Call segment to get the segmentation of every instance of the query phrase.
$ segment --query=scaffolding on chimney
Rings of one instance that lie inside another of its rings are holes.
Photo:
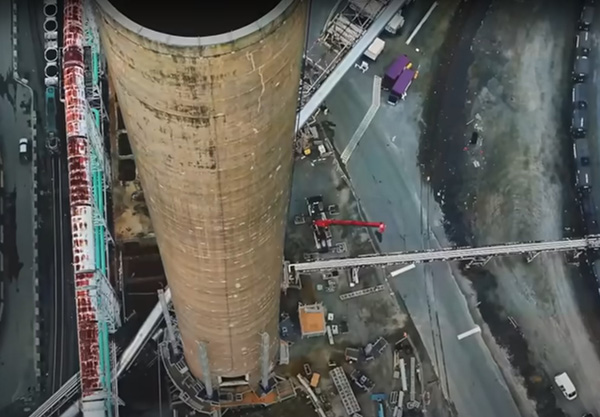
[[[110,336],[121,324],[119,303],[109,279],[109,245],[112,240],[107,225],[106,194],[110,176],[109,160],[106,156],[102,132],[103,118],[99,41],[90,4],[81,0],[66,0],[64,8],[63,82],[65,102],[72,237],[73,241],[73,263],[76,297],[79,355],[82,397],[81,408],[84,416],[96,416],[100,414],[109,417],[118,416],[119,399],[113,377],[115,366],[114,346],[110,341]]]

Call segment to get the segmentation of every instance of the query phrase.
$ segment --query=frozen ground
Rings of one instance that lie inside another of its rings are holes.
[[[438,161],[435,182],[440,192],[439,199],[445,202],[446,219],[455,221],[453,239],[474,244],[486,244],[510,241],[553,240],[562,238],[571,224],[568,217],[575,207],[570,170],[571,150],[564,117],[569,98],[569,78],[573,32],[577,12],[576,7],[556,2],[537,2],[495,1],[487,13],[472,44],[473,62],[469,69],[469,93],[464,123],[475,119],[468,127],[458,128],[455,122],[443,140],[438,131],[437,144],[448,151],[443,161]],[[560,407],[571,415],[581,415],[584,411],[600,413],[600,397],[594,393],[600,385],[600,365],[596,346],[592,343],[578,304],[573,282],[582,281],[577,268],[566,264],[564,255],[542,255],[529,264],[519,258],[507,258],[491,261],[486,272],[478,273],[473,283],[483,303],[480,309],[502,345],[509,348],[514,364],[526,378],[529,394],[534,396],[540,416],[561,415]],[[579,400],[566,402],[556,389],[556,405],[549,391],[554,374],[567,371],[578,388]],[[475,128],[480,130],[481,148],[460,154]],[[519,329],[507,329],[505,325],[508,316],[514,319]],[[451,111],[442,107],[440,116]],[[448,164],[455,173],[448,175]],[[474,160],[482,165],[475,168]],[[527,342],[520,340],[520,332]]]

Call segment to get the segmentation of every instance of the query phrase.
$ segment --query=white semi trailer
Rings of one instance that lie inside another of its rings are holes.
[[[379,38],[375,38],[375,39],[364,53],[365,56],[370,59],[374,61],[376,60],[383,51],[385,46],[385,41]]]

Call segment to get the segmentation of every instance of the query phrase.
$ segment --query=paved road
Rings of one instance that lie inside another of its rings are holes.
[[[599,141],[600,123],[600,119],[592,116],[597,114],[600,107],[600,73],[597,68],[600,68],[600,25],[596,24],[591,30],[590,35],[593,42],[591,58],[595,64],[591,66],[594,68],[593,76],[588,83],[589,103],[590,108],[589,112],[590,124],[588,136],[590,146],[590,150],[592,154],[591,163],[594,181],[594,185],[600,184],[600,145]],[[596,204],[596,207],[600,207],[600,187],[594,186],[592,189],[592,195]],[[597,7],[596,14],[596,18],[600,18],[600,11]]]
[[[383,252],[448,246],[441,221],[441,215],[426,184],[422,185],[417,165],[418,140],[420,135],[417,122],[420,118],[421,101],[419,97],[413,95],[396,107],[383,105],[352,156],[348,169],[363,208],[370,220],[384,221],[388,226],[381,248]],[[448,264],[433,264],[420,267],[393,280],[392,284],[403,299],[421,335],[433,361],[437,361],[441,373],[447,370],[451,398],[461,416],[511,417],[520,415],[497,366],[479,335],[458,342],[456,335],[474,327],[474,323]],[[366,75],[352,70],[327,99],[332,121],[337,124],[334,141],[341,153],[370,105],[372,76],[383,72],[385,66],[398,53],[400,41],[388,40],[385,52]],[[441,331],[442,345],[437,341]],[[413,46],[419,46],[417,39]],[[431,280],[424,279],[429,274]],[[436,308],[428,307],[435,304]]]
[[[39,278],[42,326],[42,390],[42,398],[48,396],[55,391],[78,370],[78,359],[74,292],[71,263],[72,259],[68,187],[68,176],[66,162],[66,152],[64,140],[60,144],[60,154],[51,155],[46,146],[46,130],[45,87],[43,77],[43,70],[45,63],[43,56],[43,24],[44,18],[40,4],[37,0],[19,1],[20,32],[27,34],[20,37],[20,42],[24,45],[30,44],[33,53],[22,53],[26,46],[21,46],[19,63],[22,73],[28,76],[35,92],[38,112],[38,165],[40,174],[38,180],[40,229],[39,236]],[[57,119],[54,124],[58,127],[58,137],[64,137],[64,113],[61,103],[57,102]]]
[[[7,204],[5,222],[5,242],[4,251],[6,263],[5,290],[6,305],[0,328],[0,373],[3,377],[0,381],[0,409],[28,395],[28,391],[35,385],[34,361],[34,291],[32,273],[33,237],[32,172],[29,164],[20,164],[18,156],[18,142],[21,137],[28,137],[30,133],[28,107],[30,100],[27,90],[12,81],[11,10],[11,2],[7,0],[0,0],[0,142],[5,168],[5,190]]]
[[[37,117],[37,132],[40,179],[39,189],[46,195],[40,197],[38,204],[40,208],[39,277],[40,294],[42,398],[49,395],[77,370],[76,327],[74,312],[74,293],[70,268],[71,258],[67,179],[64,151],[59,169],[57,160],[54,166],[44,146],[45,132],[45,87],[43,81],[43,13],[39,1],[18,1],[19,74],[27,79],[34,92]],[[29,135],[29,96],[24,88],[13,82],[11,62],[12,53],[11,38],[11,0],[0,0],[0,137],[6,170],[6,192],[16,191],[15,206],[16,228],[13,232],[15,268],[21,266],[7,285],[7,310],[0,328],[0,375],[19,375],[18,380],[3,378],[0,382],[0,408],[28,394],[28,388],[34,384],[33,339],[34,316],[32,267],[33,245],[32,173],[30,164],[20,164],[18,158],[18,139]],[[13,414],[19,408],[19,404],[13,404]]]

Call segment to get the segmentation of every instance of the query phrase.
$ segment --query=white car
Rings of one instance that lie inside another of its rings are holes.
[[[26,163],[30,161],[30,146],[29,139],[25,138],[21,138],[19,141],[19,156],[22,163]]]

